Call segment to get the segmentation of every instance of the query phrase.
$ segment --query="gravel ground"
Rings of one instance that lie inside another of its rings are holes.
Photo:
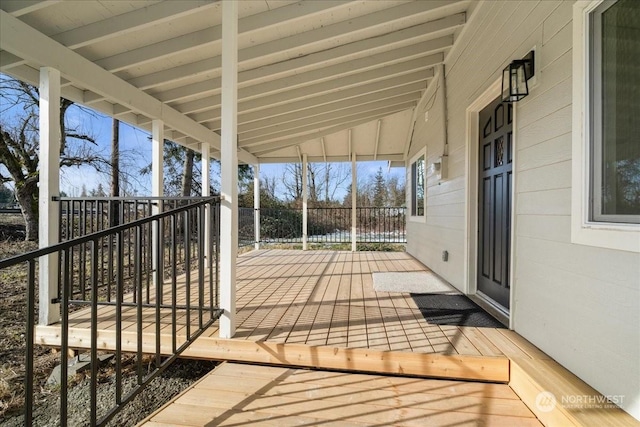
[[[216,362],[179,359],[157,378],[153,380],[145,390],[126,406],[109,422],[107,426],[134,426],[182,391],[209,372],[215,367]],[[70,389],[68,396],[68,416],[67,420],[69,426],[88,426],[88,415],[90,404],[90,383],[89,379],[84,379]],[[60,402],[58,396],[53,396],[37,405],[33,413],[34,426],[60,426],[59,406]],[[103,414],[114,405],[115,385],[114,377],[111,375],[100,383],[98,387],[98,412],[99,416]],[[2,426],[15,427],[23,426],[23,415],[17,415],[2,421]],[[127,392],[135,383],[135,376],[131,375],[123,381],[123,389]]]
[[[0,271],[0,426],[23,426],[24,405],[25,343],[24,336],[26,329],[26,269],[21,265]],[[146,391],[139,395],[131,402],[110,422],[109,426],[133,426],[215,367],[216,361],[177,360],[148,386]],[[56,426],[60,424],[60,413],[59,388],[45,383],[56,364],[60,364],[60,355],[43,346],[35,346],[34,370],[35,400],[33,415],[35,426]],[[38,248],[36,243],[22,241],[24,227],[19,216],[11,217],[0,214],[0,260]],[[89,426],[88,419],[90,402],[89,381],[82,373],[72,379],[69,393],[68,426]],[[113,360],[100,371],[98,379],[98,414],[104,414],[114,403],[114,377]],[[123,356],[124,390],[135,382],[135,360],[133,356]]]

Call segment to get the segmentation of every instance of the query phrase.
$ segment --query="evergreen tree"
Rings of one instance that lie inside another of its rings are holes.
[[[377,172],[374,179],[373,198],[373,206],[377,207],[381,207],[385,206],[387,198],[387,191],[385,179],[383,173],[381,166]]]

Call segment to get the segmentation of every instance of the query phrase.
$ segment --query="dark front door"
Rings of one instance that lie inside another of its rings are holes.
[[[511,222],[512,158],[513,147],[512,136],[512,104],[502,103],[499,97],[483,110],[480,114],[479,181],[478,228],[478,290],[505,308],[509,309],[510,282],[510,234]]]

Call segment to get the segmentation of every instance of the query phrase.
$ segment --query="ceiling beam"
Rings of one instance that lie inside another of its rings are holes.
[[[381,125],[382,120],[378,120],[377,123],[377,128],[375,140],[374,145],[374,160],[377,160],[378,151],[380,139]]]
[[[300,145],[296,145],[296,151],[298,156],[299,162],[300,163],[302,163],[302,155],[300,147]]]
[[[6,73],[17,79],[35,86],[39,86],[39,72],[40,71],[26,65],[12,68]],[[84,92],[76,87],[70,86],[61,87],[61,97],[82,105],[83,101]],[[91,107],[92,109],[110,116],[113,115],[113,104],[106,101],[102,101]],[[151,122],[147,120],[149,127]]]
[[[15,17],[17,17],[34,12],[61,2],[63,0],[3,0],[0,4],[0,9],[1,9]]]
[[[58,43],[19,20],[4,12],[0,12],[0,40],[2,48],[37,64],[53,67],[71,80],[78,82],[87,88],[108,98],[112,98],[131,109],[161,120],[169,126],[178,129],[200,140],[208,142],[215,140],[214,134],[168,106],[163,106],[161,102],[97,66],[90,61]]]
[[[146,7],[112,17],[54,35],[51,38],[71,49],[75,49],[109,39],[129,34],[186,16],[196,14],[207,13],[209,9],[220,6],[209,0],[182,0],[180,1],[167,1],[156,3]]]
[[[281,148],[285,144],[284,146],[288,146],[325,136],[335,132],[353,127],[353,123],[361,124],[384,117],[388,116],[395,113],[412,108],[416,102],[411,102],[382,108],[353,115],[346,116],[339,120],[335,120],[327,123],[320,130],[318,125],[312,125],[296,130],[297,134],[293,134],[287,131],[280,134],[274,134],[267,138],[256,138],[249,140],[241,140],[240,145],[244,148],[253,153],[260,153],[273,148]],[[329,133],[328,130],[334,130]]]
[[[22,59],[17,56],[5,51],[0,51],[0,70],[4,71],[9,66],[15,63],[22,61]]]
[[[39,85],[39,71],[25,65],[12,68],[8,71],[8,74],[20,80],[35,86]],[[130,112],[118,115],[119,120],[151,133],[151,122],[149,118]],[[84,94],[85,92],[73,86],[61,87],[61,96],[66,99],[78,104],[84,104]],[[91,104],[92,109],[108,116],[115,116],[114,110],[124,108],[118,104],[114,105],[105,100]],[[169,130],[165,132],[165,138],[178,143],[187,147],[186,140],[187,136],[180,132],[173,130]],[[242,162],[248,162],[256,158],[243,150],[239,155],[243,158]]]
[[[167,126],[195,139],[209,144],[215,148],[220,148],[220,136],[149,95],[139,90],[88,60],[46,36],[4,11],[0,11],[0,47],[15,55],[42,66],[47,66],[57,69],[70,80],[78,83],[84,87],[146,116],[162,120]],[[84,93],[79,97],[84,98]]]
[[[440,83],[440,79],[433,79],[429,84],[424,92],[417,105],[419,106],[424,105],[427,100],[430,100],[437,95]],[[409,125],[408,132],[405,141],[403,151],[405,158],[408,158],[410,148],[416,121],[418,108],[415,108],[412,115]],[[442,72],[444,68],[442,67],[438,67],[439,72]]]
[[[163,60],[173,55],[180,54],[187,50],[202,48],[210,48],[214,45],[221,45],[221,25],[215,26],[142,47],[101,59],[95,62],[100,66],[110,71],[114,72],[129,68],[136,67],[149,62]],[[311,16],[327,10],[348,7],[349,1],[324,2],[318,1],[305,1],[281,7],[239,19],[238,24],[239,40],[253,32],[286,22],[292,21]]]
[[[180,17],[196,13],[201,13],[212,7],[217,6],[215,2],[208,0],[183,0],[181,1],[168,1],[157,3],[129,12],[118,15],[50,36],[50,38],[70,49],[75,49],[115,37],[124,35],[150,27]],[[11,64],[6,64],[5,67],[11,67],[25,63],[21,60]]]

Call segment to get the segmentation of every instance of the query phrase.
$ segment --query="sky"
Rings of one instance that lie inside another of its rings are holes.
[[[128,171],[128,184],[120,185],[128,188],[128,193],[140,196],[151,195],[151,175],[141,175],[140,170],[151,163],[151,145],[149,133],[126,123],[120,122],[120,131],[121,168]],[[84,133],[91,135],[96,141],[96,150],[106,158],[109,158],[112,133],[112,119],[97,112],[89,113],[84,109],[71,107],[67,112],[67,126],[76,128]],[[66,168],[61,169],[60,190],[72,197],[81,195],[83,187],[89,192],[101,185],[108,190],[110,179],[108,173],[97,172],[94,168],[87,166]],[[393,168],[388,170],[386,160],[376,162],[363,162],[358,164],[358,172],[360,179],[373,176],[381,167],[385,175],[390,174],[404,178],[404,168]],[[260,178],[276,177],[280,182],[285,172],[285,164],[261,164]],[[0,119],[4,123],[10,122],[16,113],[13,109],[0,108],[2,115]],[[214,166],[211,173],[212,181],[219,182],[219,169]],[[341,200],[346,193],[346,188],[341,190],[336,194],[336,198]],[[279,188],[279,196],[283,196],[283,189]]]
[[[121,154],[128,170],[133,177],[130,177],[132,186],[140,196],[151,195],[151,177],[147,175],[142,175],[137,172],[151,163],[151,145],[149,133],[126,123],[120,122],[120,146]],[[66,168],[61,171],[61,191],[72,197],[81,195],[83,184],[88,191],[96,189],[100,183],[105,189],[109,188],[109,176],[95,171],[92,167],[86,166],[79,168]],[[80,123],[95,136],[100,151],[107,157],[110,152],[111,130],[112,123],[109,117],[98,115],[91,117],[76,111],[70,117],[71,121]],[[391,174],[404,178],[404,168],[392,168],[389,172],[386,161],[362,162],[358,164],[358,173],[364,179],[377,173],[378,169],[382,168],[384,174]],[[261,178],[275,177],[280,180],[284,176],[286,164],[266,164],[260,165],[260,174]],[[214,181],[219,182],[219,168],[213,166],[211,176]],[[341,200],[346,193],[346,188],[338,191],[336,198]],[[280,197],[284,197],[284,188],[279,188]]]

